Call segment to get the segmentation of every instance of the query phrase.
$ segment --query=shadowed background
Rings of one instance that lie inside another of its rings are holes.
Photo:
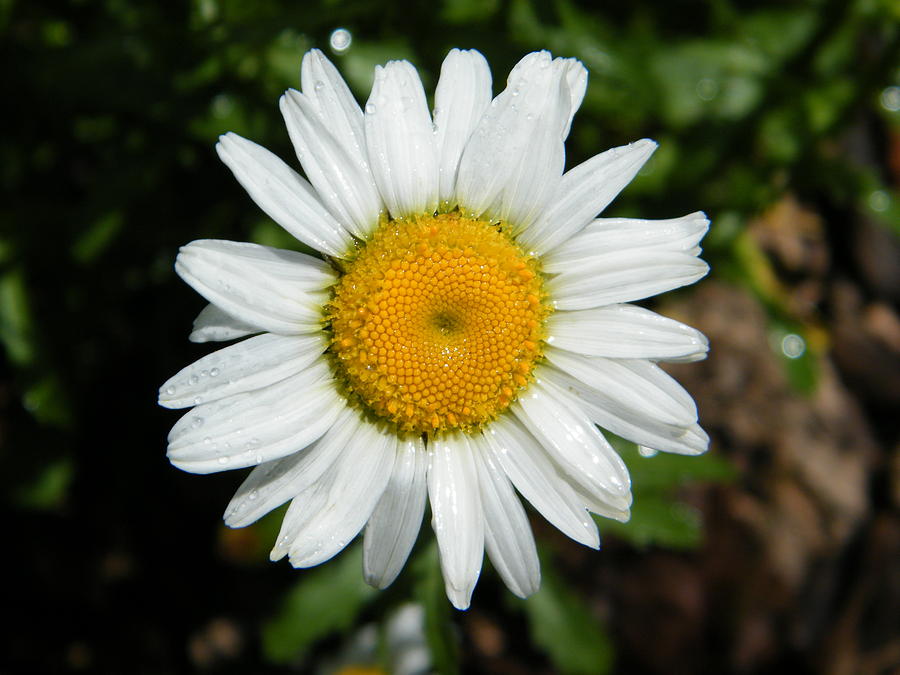
[[[900,14],[891,0],[741,2],[736,0],[608,3],[520,0],[240,2],[0,1],[5,124],[0,145],[0,489],[5,513],[5,580],[0,600],[14,623],[0,637],[0,672],[237,673],[401,671],[405,658],[444,671],[507,673],[900,673],[900,466],[896,418],[900,397],[900,200]],[[156,407],[157,385],[211,348],[187,343],[190,322],[204,304],[172,271],[178,246],[199,238],[226,238],[289,247],[297,245],[258,210],[212,151],[217,135],[232,130],[294,160],[276,103],[284,88],[298,86],[300,56],[312,46],[326,50],[364,102],[376,62],[408,57],[432,92],[445,53],[454,46],[479,49],[489,59],[498,93],[509,69],[525,52],[543,48],[584,61],[592,79],[567,145],[569,167],[606,148],[647,136],[661,142],[656,155],[606,213],[659,219],[705,209],[714,224],[703,245],[714,272],[693,288],[667,295],[652,307],[705,331],[713,345],[708,361],[670,369],[696,398],[713,448],[704,458],[641,457],[626,443],[618,444],[634,476],[635,514],[629,525],[603,522],[600,553],[576,545],[534,516],[545,577],[541,593],[524,603],[509,594],[486,563],[470,612],[454,612],[444,596],[427,518],[410,564],[393,587],[379,594],[363,585],[357,548],[309,572],[266,561],[278,527],[278,514],[244,530],[226,530],[219,516],[242,477],[233,473],[199,477],[177,472],[165,460],[165,435],[179,415]],[[350,44],[332,39],[337,28],[349,30]]]

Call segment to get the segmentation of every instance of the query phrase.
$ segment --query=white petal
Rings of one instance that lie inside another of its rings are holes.
[[[627,304],[616,304],[587,310],[554,312],[547,320],[546,331],[548,336],[545,341],[555,347],[586,355],[616,358],[631,358],[676,361],[693,361],[704,358],[708,350],[708,340],[698,331],[686,325],[643,308]]]
[[[610,393],[593,388],[577,378],[550,368],[544,368],[541,372],[542,377],[577,396],[582,407],[590,419],[604,428],[628,440],[657,450],[689,455],[701,454],[707,450],[709,438],[695,422],[679,425],[663,422],[651,414],[642,414],[631,408],[625,406]]]
[[[553,365],[597,391],[609,401],[609,405],[618,413],[649,417],[667,424],[684,426],[697,422],[697,410],[693,400],[675,381],[656,365],[644,360],[607,359],[596,357],[589,357],[551,348],[545,351],[546,358]]]
[[[189,340],[196,343],[202,343],[212,341],[226,341],[260,332],[261,328],[238,320],[232,317],[213,304],[208,304],[195,318]]]
[[[221,159],[233,172],[237,179],[263,211],[297,239],[315,249],[336,257],[344,257],[352,243],[350,235],[334,218],[319,200],[309,183],[275,155],[264,148],[232,132],[220,137],[216,149]]]
[[[486,60],[478,51],[452,49],[444,60],[435,94],[434,122],[436,149],[439,160],[439,198],[441,211],[449,211],[458,204],[455,191],[460,159],[464,148],[481,117],[491,101],[492,76]]]
[[[555,60],[564,71],[570,96],[570,112],[568,120],[563,132],[564,139],[568,136],[571,126],[572,121],[584,98],[586,92],[588,80],[588,71],[580,61],[572,58]]]
[[[351,157],[363,160],[367,159],[363,118],[363,113],[346,83],[336,68],[319,49],[312,49],[304,55],[301,67],[302,92],[313,105],[321,121],[331,130],[335,137]]]
[[[368,151],[374,177],[385,204],[394,218],[433,213],[437,210],[439,179],[434,133],[422,83],[414,67],[406,61],[391,61],[383,67],[376,66],[373,88],[365,109],[365,128]]]
[[[358,416],[358,412],[348,407],[343,407],[333,424],[323,436],[306,448],[280,459],[267,462],[253,469],[236,492],[225,511],[224,520],[229,527],[244,527],[307,489],[319,480],[341,455],[351,438],[356,427],[352,422]]]
[[[576,485],[571,485],[580,500],[588,510],[604,517],[616,520],[620,522],[626,522],[631,518],[630,505],[630,495],[625,500],[619,499],[610,499],[608,495],[595,495],[589,494],[580,487]]]
[[[312,523],[327,502],[337,475],[337,463],[333,463],[318,480],[302,491],[293,498],[284,516],[278,536],[269,556],[271,561],[277,561],[287,555],[290,547],[294,541],[298,532]]]
[[[528,249],[542,255],[569,239],[584,228],[598,213],[602,211],[635,176],[657,146],[655,142],[644,139],[628,145],[610,149],[578,165],[564,174],[550,203],[537,221],[518,236],[518,240]]]
[[[539,376],[529,387],[526,394],[513,403],[510,409],[523,424],[543,445],[566,476],[592,494],[598,493],[621,497],[630,494],[630,479],[625,464],[584,412],[579,404],[578,399],[551,383],[543,380]]]
[[[562,478],[551,460],[537,440],[511,415],[504,415],[493,422],[485,431],[485,437],[490,445],[496,459],[519,492],[553,525],[572,539],[595,549],[599,547],[599,537],[596,525],[588,515],[569,483]]]
[[[593,221],[583,230],[542,257],[542,269],[548,273],[564,272],[574,264],[580,263],[599,253],[607,253],[635,248],[664,250],[698,255],[700,251],[698,244],[709,229],[709,221],[701,211],[680,218],[661,220],[648,220],[621,218],[599,219]]]
[[[320,198],[341,224],[360,239],[366,239],[377,226],[382,207],[382,203],[366,160],[360,157],[355,157],[342,141],[333,135],[327,123],[320,118],[317,109],[306,96],[294,90],[289,90],[280,98],[280,107],[298,157],[310,182],[315,186]]]
[[[257,391],[241,394],[197,407],[183,417],[170,431],[168,456],[174,466],[193,473],[208,473],[252,466],[288,455],[309,445],[329,429],[343,406],[326,364],[322,363],[278,383]]]
[[[306,526],[298,531],[289,549],[290,561],[294,567],[303,568],[318,565],[340,552],[363,528],[381,497],[388,482],[397,453],[398,440],[393,430],[382,428],[361,419],[355,434],[334,466],[335,476],[325,501],[316,515]]]
[[[438,435],[429,445],[429,464],[427,476],[428,491],[432,510],[432,526],[437,538],[440,554],[440,560],[448,598],[457,609],[466,609],[470,603],[471,595],[480,573],[484,547],[484,525],[476,472],[472,456],[473,451],[463,433]]]
[[[479,435],[469,436],[474,451],[472,455],[478,476],[478,481],[485,522],[485,544],[489,557],[506,585],[516,595],[524,598],[536,592],[540,585],[540,565],[531,528],[524,510],[503,470],[494,457],[489,444]]]
[[[556,66],[547,51],[526,55],[514,68],[510,74],[507,87],[489,106],[463,152],[457,182],[457,197],[464,214],[477,217],[487,212],[492,219],[508,221],[514,229],[525,228],[538,215],[555,192],[564,164],[563,132],[571,112],[571,101],[565,68]]]
[[[336,279],[335,273],[320,260],[298,252],[275,249],[254,244],[214,240],[199,240],[181,248],[175,264],[176,272],[190,285],[208,300],[233,317],[270,332],[290,335],[321,330],[322,307],[329,297],[326,290]]]
[[[312,526],[330,499],[344,459],[341,455],[350,445],[353,439],[367,423],[359,413],[342,418],[340,430],[333,428],[338,434],[329,441],[331,448],[328,454],[337,453],[338,457],[321,475],[293,498],[281,524],[281,529],[269,555],[271,561],[279,560],[286,555],[303,530]]]
[[[365,581],[376,588],[386,588],[394,581],[405,564],[419,533],[424,512],[427,493],[426,486],[426,470],[428,459],[422,439],[414,439],[400,443],[390,480],[365,529],[363,566]]]
[[[548,280],[546,289],[552,298],[555,308],[562,310],[577,310],[643,299],[676,288],[694,283],[708,273],[709,265],[690,254],[651,250],[632,249],[624,251],[598,255]]]
[[[180,408],[196,405],[195,400],[198,396],[206,402],[260,388],[282,380],[301,371],[323,354],[327,345],[324,335],[296,336],[282,336],[271,334],[262,334],[229,346],[212,353],[183,369],[159,388],[159,405],[170,408]]]

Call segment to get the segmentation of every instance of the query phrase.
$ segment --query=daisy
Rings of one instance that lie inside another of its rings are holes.
[[[364,579],[383,589],[397,577],[415,543],[428,499],[448,598],[459,609],[467,608],[481,569],[484,550],[510,590],[523,598],[539,589],[540,571],[533,534],[517,491],[554,526],[583,545],[599,548],[598,529],[589,512],[625,521],[632,500],[628,471],[597,425],[652,451],[699,454],[709,445],[690,396],[656,362],[703,359],[708,341],[694,329],[629,303],[697,281],[709,268],[696,256],[709,223],[702,212],[662,221],[596,217],[636,175],[657,145],[648,139],[608,150],[565,172],[564,142],[587,87],[587,71],[579,61],[530,53],[512,69],[504,91],[492,99],[491,73],[481,53],[453,49],[443,63],[431,115],[417,70],[404,60],[377,67],[371,95],[362,110],[334,66],[316,49],[302,58],[302,91],[288,90],[279,103],[305,179],[269,151],[235,134],[224,134],[216,147],[221,158],[265,213],[320,256],[219,239],[194,241],[179,251],[175,271],[210,303],[193,322],[192,342],[242,340],[198,360],[162,385],[158,402],[168,408],[194,407],[173,426],[167,456],[179,469],[200,474],[254,466],[227,508],[225,523],[242,527],[290,501],[271,556],[305,569],[337,555],[364,527]]]

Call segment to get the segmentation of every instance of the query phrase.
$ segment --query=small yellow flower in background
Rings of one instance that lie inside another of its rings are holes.
[[[197,342],[243,339],[186,367],[161,387],[159,403],[170,408],[193,407],[170,432],[168,456],[176,467],[199,474],[254,466],[224,514],[228,526],[243,527],[290,500],[271,558],[305,568],[327,561],[364,529],[364,576],[371,585],[384,588],[398,576],[417,538],[428,497],[448,597],[457,608],[468,608],[486,551],[511,592],[524,598],[539,589],[540,569],[533,536],[517,490],[551,523],[574,540],[597,549],[600,537],[589,512],[627,521],[632,497],[627,469],[596,424],[647,449],[697,455],[709,445],[691,397],[655,363],[705,358],[707,339],[688,326],[628,303],[697,281],[709,270],[698,254],[709,223],[702,212],[663,221],[595,218],[637,174],[657,145],[648,139],[608,150],[565,172],[564,140],[587,87],[587,71],[579,61],[530,53],[513,68],[504,91],[492,99],[490,67],[478,51],[451,50],[443,64],[431,115],[417,70],[404,60],[377,67],[371,97],[361,110],[335,67],[316,49],[302,59],[302,91],[288,90],[280,106],[305,179],[269,151],[231,132],[220,138],[218,154],[264,212],[322,258],[246,243],[200,239],[180,249],[177,273],[211,303],[197,318],[190,339]]]

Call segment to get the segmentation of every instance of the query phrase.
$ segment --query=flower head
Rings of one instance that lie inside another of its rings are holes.
[[[333,557],[364,528],[364,576],[379,588],[393,582],[414,546],[428,497],[448,596],[456,607],[467,608],[486,550],[507,586],[520,597],[537,591],[541,576],[532,532],[516,490],[559,530],[587,546],[600,546],[592,513],[627,520],[632,494],[626,467],[596,425],[647,448],[686,454],[703,453],[708,443],[690,396],[655,363],[703,359],[708,342],[694,329],[629,303],[693,282],[707,273],[697,245],[709,226],[702,212],[669,220],[595,219],[646,162],[656,145],[647,139],[606,151],[565,172],[564,142],[588,82],[582,63],[533,52],[513,67],[505,90],[492,100],[489,66],[479,52],[452,50],[443,63],[432,116],[416,69],[404,60],[376,68],[373,91],[362,110],[334,66],[316,49],[302,59],[302,91],[289,90],[280,105],[305,178],[267,150],[232,133],[221,136],[217,152],[262,210],[320,257],[246,243],[202,239],[180,249],[175,271],[211,303],[198,315],[190,339],[197,342],[244,339],[198,360],[160,387],[160,405],[172,408],[194,407],[171,429],[168,456],[175,466],[198,474],[254,466],[224,514],[227,525],[242,527],[290,500],[271,558],[307,568]]]

